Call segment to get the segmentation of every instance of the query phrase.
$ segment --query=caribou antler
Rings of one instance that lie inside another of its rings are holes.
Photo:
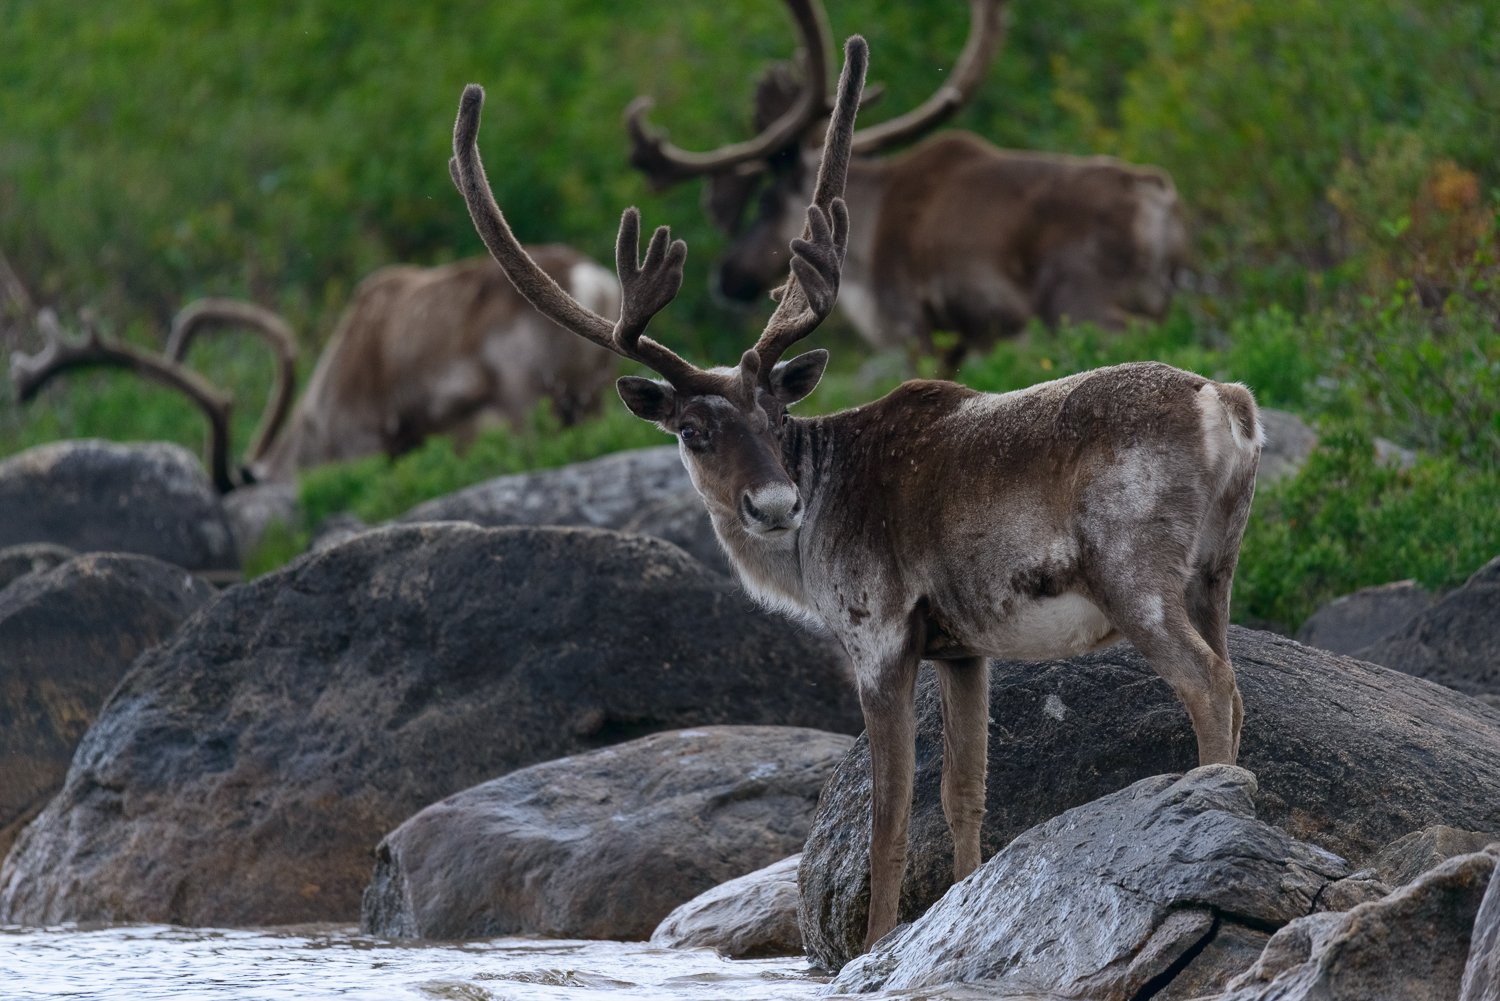
[[[91,314],[85,312],[81,318],[85,333],[81,341],[70,342],[65,339],[55,313],[45,308],[38,316],[37,325],[46,340],[44,348],[35,354],[12,353],[10,371],[20,402],[28,402],[55,376],[70,369],[103,366],[124,368],[181,392],[195,403],[208,419],[210,431],[208,462],[215,487],[222,493],[231,492],[238,484],[229,469],[229,429],[232,398],[195,373],[162,357],[145,352],[117,340],[106,340],[99,332]]]
[[[740,164],[763,160],[789,147],[797,145],[808,128],[828,111],[826,88],[830,76],[827,54],[831,46],[831,36],[822,6],[809,0],[786,0],[802,41],[800,87],[787,109],[751,140],[726,146],[707,153],[689,152],[669,143],[664,132],[647,124],[644,117],[653,102],[647,97],[637,97],[626,110],[627,127],[632,143],[630,164],[645,174],[652,189],[659,190],[692,177],[723,171]]]
[[[773,367],[790,345],[807,336],[833,310],[848,241],[849,219],[843,196],[850,158],[854,124],[868,62],[868,46],[862,37],[855,35],[846,41],[844,65],[838,86],[835,106],[827,130],[812,203],[807,210],[807,221],[801,238],[792,241],[791,274],[785,284],[772,293],[778,304],[755,348],[761,380],[767,384]]]
[[[856,154],[867,155],[911,140],[946,121],[971,100],[981,83],[1003,39],[1007,0],[970,0],[971,19],[968,39],[946,83],[921,105],[893,119],[861,130],[854,136],[852,146]]]
[[[454,132],[454,156],[450,163],[450,175],[465,198],[472,219],[484,243],[515,287],[537,310],[561,326],[628,359],[643,363],[681,389],[712,383],[707,373],[642,333],[653,316],[674,298],[682,283],[686,243],[671,239],[669,227],[661,226],[654,232],[643,261],[638,261],[640,218],[636,208],[627,209],[622,218],[616,246],[616,258],[623,296],[620,320],[613,323],[578,303],[535,263],[514,235],[497,204],[480,160],[477,139],[484,89],[471,83],[464,90]]]
[[[276,379],[272,394],[266,403],[246,460],[252,463],[261,460],[281,432],[293,404],[296,385],[296,339],[288,324],[279,315],[252,303],[222,298],[206,298],[192,302],[181,310],[174,319],[165,350],[167,361],[181,365],[191,344],[201,330],[241,327],[251,330],[270,346],[275,359]]]

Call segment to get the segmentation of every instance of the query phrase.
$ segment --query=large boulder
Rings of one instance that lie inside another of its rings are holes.
[[[1254,966],[1235,979],[1216,1001],[1451,1001],[1459,997],[1477,913],[1493,877],[1500,845],[1495,850],[1453,858],[1385,898],[1343,912],[1321,913],[1294,921],[1275,934]]]
[[[1475,920],[1470,937],[1469,954],[1462,981],[1459,1001],[1500,1001],[1500,876],[1492,875]],[[1490,854],[1495,854],[1496,846],[1492,846]]]
[[[121,444],[99,440],[70,440],[34,447],[0,462],[0,547],[37,542],[57,543],[79,552],[116,551],[148,555],[191,570],[228,578],[239,568],[239,559],[225,510],[195,457],[182,447],[165,443]]]
[[[1358,652],[1393,634],[1433,603],[1434,597],[1414,581],[1406,580],[1362,589],[1335,599],[1320,608],[1304,622],[1295,635],[1299,642],[1340,654],[1361,656]]]
[[[797,875],[801,857],[798,853],[712,888],[678,906],[651,932],[650,943],[669,948],[710,948],[730,959],[801,955],[803,950],[797,911],[798,892]]]
[[[60,788],[78,742],[138,653],[164,641],[186,617],[216,594],[210,585],[179,568],[149,557],[120,554],[90,554],[74,558],[54,568],[26,575],[0,590],[0,858],[4,858],[21,826],[32,818]]]
[[[424,809],[387,836],[378,846],[374,878],[363,899],[363,932],[405,938],[461,939],[523,934],[570,938],[645,939],[673,908],[712,887],[785,857],[802,845],[822,783],[853,740],[844,735],[787,727],[713,727],[666,733],[522,769],[457,794]]]
[[[1064,813],[1024,833],[949,892],[914,923],[898,929],[845,968],[832,985],[835,992],[913,991],[950,983],[984,983],[998,994],[1027,990],[1095,1001],[1131,1001],[1152,984],[1154,997],[1186,973],[1196,992],[1221,986],[1240,969],[1185,970],[1219,956],[1207,948],[1220,934],[1258,935],[1309,913],[1324,886],[1350,872],[1345,861],[1255,819],[1253,775],[1243,769],[1217,764],[1179,776],[1156,776]]]
[[[441,798],[517,768],[661,730],[720,723],[792,725],[852,733],[860,720],[841,654],[824,641],[752,607],[737,588],[668,544],[640,536],[585,529],[482,529],[461,523],[393,527],[370,532],[226,592],[165,644],[138,659],[80,745],[62,791],[24,833],[0,873],[0,922],[139,921],[223,926],[357,920],[376,842],[415,811]]]
[[[1476,696],[1500,697],[1500,557],[1496,557],[1471,576],[1467,582],[1413,617],[1393,633],[1357,652],[1355,656]]]
[[[577,525],[637,532],[667,539],[721,572],[729,568],[717,545],[708,515],[689,478],[675,444],[626,451],[563,467],[502,476],[419,505],[397,519],[402,522],[460,520],[488,527],[520,525]]]
[[[1447,689],[1391,670],[1303,646],[1273,634],[1231,628],[1230,644],[1246,711],[1240,763],[1258,776],[1258,818],[1363,866],[1396,838],[1436,823],[1477,831],[1500,831],[1500,711]],[[996,662],[992,665],[987,800],[982,838],[986,858],[1031,826],[1151,775],[1186,771],[1197,764],[1196,745],[1185,709],[1128,643],[1071,660],[1032,664]],[[803,855],[801,912],[806,946],[815,963],[836,969],[859,952],[867,923],[870,792],[868,746],[863,736],[829,781]],[[935,682],[925,668],[918,692],[917,768],[907,871],[902,893],[901,920],[914,920],[951,885],[952,845],[940,805],[941,715]]]

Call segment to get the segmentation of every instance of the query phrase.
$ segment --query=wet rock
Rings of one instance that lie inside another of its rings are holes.
[[[214,588],[185,571],[149,557],[120,554],[88,554],[19,579],[0,591],[0,858],[4,857],[19,831],[60,788],[78,742],[138,653],[165,640],[189,614],[213,598]]]
[[[1469,954],[1462,981],[1459,1001],[1500,1001],[1500,877],[1492,874],[1471,932]],[[1490,855],[1500,851],[1500,845],[1490,847]]]
[[[721,723],[793,725],[853,733],[860,722],[841,654],[824,641],[751,607],[738,588],[668,544],[643,537],[587,529],[482,529],[458,523],[381,528],[228,591],[165,644],[138,659],[80,745],[62,791],[22,836],[0,874],[0,921],[27,923],[103,920],[225,926],[356,920],[378,838],[429,803],[517,768],[658,731]]]
[[[1394,633],[1433,603],[1433,596],[1413,581],[1407,580],[1363,589],[1336,599],[1320,608],[1304,623],[1295,636],[1298,642],[1341,654],[1353,654]]]
[[[1356,652],[1354,656],[1473,695],[1500,696],[1500,556],[1480,568],[1467,582],[1415,616],[1390,635]]]
[[[13,581],[28,574],[49,570],[76,556],[77,552],[67,547],[50,543],[32,543],[10,546],[0,550],[0,590]]]
[[[1445,1001],[1458,997],[1477,914],[1495,868],[1499,847],[1494,851],[1455,857],[1386,897],[1341,913],[1320,913],[1294,921],[1275,934],[1254,966],[1231,982],[1219,1001]]]
[[[97,440],[72,440],[34,447],[0,462],[0,547],[47,541],[81,552],[128,552],[151,556],[193,571],[209,574],[237,571],[239,560],[225,510],[197,460],[182,447],[165,443],[121,444]]]
[[[710,889],[674,909],[654,930],[649,941],[654,945],[673,948],[707,947],[726,957],[739,959],[759,957],[800,955],[804,951],[797,916],[797,871],[801,858],[799,853]]]
[[[375,876],[364,898],[362,931],[397,937],[460,939],[526,934],[571,938],[645,939],[673,908],[712,887],[783,857],[802,844],[822,782],[853,739],[844,735],[784,727],[711,727],[658,734],[617,746],[525,768],[457,794],[424,809],[386,837],[377,850]]]
[[[1225,925],[1250,929],[1281,925],[1307,914],[1326,883],[1349,873],[1345,861],[1255,819],[1253,775],[1242,769],[1216,764],[1178,776],[1156,776],[1064,813],[1022,834],[913,922],[886,937],[868,954],[849,963],[832,985],[835,992],[914,991],[949,983],[983,982],[1000,993],[1029,990],[1101,1001],[1131,1001],[1151,985],[1159,989],[1196,961],[1200,950]],[[1194,989],[1221,987],[1233,971],[1217,963],[1211,977],[1194,976]]]
[[[1317,650],[1268,633],[1231,628],[1230,647],[1246,709],[1240,763],[1258,776],[1257,817],[1364,867],[1394,839],[1435,823],[1482,831],[1500,829],[1500,713],[1470,698],[1395,671]],[[987,797],[982,849],[986,858],[1036,824],[1151,775],[1185,771],[1197,764],[1196,743],[1184,708],[1132,647],[1126,644],[1066,661],[1030,664],[997,662],[992,666]],[[829,781],[808,840],[800,873],[802,926],[808,955],[819,965],[835,970],[859,952],[867,923],[870,802],[868,746],[863,736]],[[939,799],[941,761],[940,708],[931,672],[924,668],[918,695],[917,765],[907,871],[902,891],[900,920],[914,920],[951,885],[952,847]]]
[[[403,522],[460,520],[490,527],[517,525],[577,525],[640,532],[669,540],[716,569],[728,568],[713,536],[711,525],[674,444],[626,451],[559,468],[503,476],[421,504],[397,519]]]

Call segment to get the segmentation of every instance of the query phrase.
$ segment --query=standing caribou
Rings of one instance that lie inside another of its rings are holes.
[[[1176,274],[1185,262],[1186,232],[1176,190],[1166,172],[1105,157],[1079,157],[998,149],[970,132],[947,131],[893,157],[874,156],[933,130],[971,100],[1003,38],[1004,0],[971,0],[970,35],[947,83],[922,105],[890,121],[855,133],[847,186],[849,212],[859,221],[844,262],[840,305],[859,333],[875,347],[933,350],[935,330],[958,335],[939,360],[950,375],[968,352],[1016,335],[1034,318],[1052,327],[1067,319],[1119,329],[1133,318],[1160,319],[1170,305]],[[829,29],[821,5],[812,0],[786,0],[802,39],[799,73],[780,63],[762,77],[756,93],[753,139],[703,154],[681,150],[644,120],[650,99],[638,98],[626,112],[632,147],[630,161],[657,190],[693,177],[706,176],[705,205],[714,222],[733,238],[718,271],[717,287],[728,298],[751,302],[786,273],[788,241],[798,233],[818,160],[802,140],[827,110]]]
[[[415,448],[429,435],[448,433],[467,440],[480,422],[497,415],[519,428],[542,399],[550,400],[561,422],[567,426],[595,411],[615,369],[613,354],[586,342],[558,336],[551,322],[531,308],[487,257],[435,267],[391,266],[375,272],[360,284],[315,368],[305,393],[293,409],[296,339],[282,318],[253,304],[224,299],[198,299],[175,317],[163,357],[102,338],[91,325],[83,342],[67,343],[50,314],[40,325],[48,343],[40,355],[12,357],[12,374],[24,402],[54,375],[68,368],[96,365],[125,367],[183,392],[210,418],[209,468],[217,488],[226,492],[248,482],[291,481],[302,468],[384,452],[393,457]],[[201,331],[228,327],[246,328],[266,340],[276,356],[277,378],[254,441],[237,469],[229,462],[229,397],[182,365],[188,349]],[[591,309],[611,316],[619,310],[619,289],[613,274],[580,253],[563,245],[544,245],[531,250],[543,269]]]
[[[629,410],[677,436],[682,459],[746,588],[765,603],[820,623],[839,639],[854,664],[874,772],[867,946],[894,926],[903,876],[914,767],[914,689],[920,659],[936,664],[944,718],[943,807],[955,841],[954,878],[967,876],[980,862],[988,715],[987,657],[1032,659],[1067,656],[1127,637],[1176,691],[1190,715],[1202,763],[1235,761],[1243,713],[1226,642],[1230,585],[1251,502],[1262,435],[1254,402],[1247,389],[1150,362],[1104,368],[999,396],[940,381],[909,381],[878,401],[827,417],[795,418],[787,409],[815,389],[829,356],[820,348],[783,361],[787,348],[813,331],[834,305],[851,235],[851,218],[842,197],[868,51],[862,38],[850,38],[803,235],[791,242],[790,277],[774,296],[779,302],[759,342],[732,368],[699,369],[643,332],[681,286],[686,246],[660,226],[639,262],[639,213],[628,208],[618,231],[617,268],[624,294],[620,318],[613,323],[570,298],[525,254],[493,198],[476,146],[484,91],[471,83],[460,101],[450,168],[483,241],[524,296],[563,327],[656,371],[664,380],[625,376],[616,385]]]

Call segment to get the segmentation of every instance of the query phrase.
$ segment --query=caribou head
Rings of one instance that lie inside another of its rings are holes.
[[[716,524],[734,522],[748,537],[783,546],[801,523],[802,501],[788,472],[784,432],[788,407],[807,396],[817,384],[827,363],[827,351],[817,350],[783,361],[784,352],[818,326],[834,306],[849,238],[849,216],[842,197],[867,56],[864,40],[855,36],[846,47],[846,59],[802,233],[790,241],[790,278],[773,294],[779,303],[758,342],[732,367],[701,369],[643,333],[652,317],[676,296],[682,282],[686,245],[663,226],[654,231],[643,259],[639,258],[640,216],[634,207],[624,212],[615,249],[623,302],[619,319],[613,322],[581,306],[534,264],[510,229],[492,193],[478,153],[477,137],[484,90],[471,84],[463,94],[456,124],[451,172],[483,241],[522,294],[556,323],[660,374],[660,379],[625,376],[616,385],[631,412],[678,436],[683,459]]]

